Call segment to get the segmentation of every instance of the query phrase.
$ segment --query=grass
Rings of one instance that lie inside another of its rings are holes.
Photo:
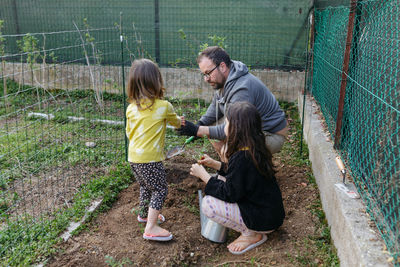
[[[5,125],[0,135],[0,220],[2,224],[0,231],[0,260],[5,266],[29,265],[44,259],[54,251],[54,245],[60,241],[59,237],[71,221],[78,221],[84,216],[86,207],[95,199],[102,197],[103,201],[99,210],[106,210],[121,190],[133,181],[129,167],[124,161],[124,125],[108,125],[100,122],[90,121],[94,119],[109,119],[123,121],[123,96],[104,94],[105,108],[102,114],[94,103],[91,90],[78,90],[67,92],[60,90],[51,90],[51,94],[44,93],[40,96],[43,101],[41,110],[36,103],[35,87],[21,86],[13,81],[7,80],[8,93],[7,102],[1,97],[0,110],[1,125]],[[72,185],[76,191],[69,199],[65,199],[66,205],[57,206],[38,217],[32,214],[34,210],[43,209],[40,202],[40,190],[35,188],[54,181],[54,174],[58,180],[47,190],[56,191],[55,199],[59,196],[68,197],[62,191],[71,170],[78,170],[82,165],[93,170],[80,175],[78,184]],[[54,119],[48,120],[41,118],[28,117],[28,112],[38,112],[55,115]],[[85,117],[90,120],[69,123],[68,116]],[[86,146],[85,141],[92,141],[96,143],[95,149]],[[39,196],[30,203],[29,196],[38,192]],[[65,178],[62,173],[68,173]],[[0,95],[4,92],[1,87]]]
[[[71,221],[79,221],[84,215],[86,209],[94,199],[103,199],[99,209],[89,216],[89,220],[110,207],[120,191],[132,182],[132,175],[129,166],[125,161],[124,125],[111,125],[92,120],[101,119],[124,121],[123,97],[119,95],[104,94],[105,109],[101,111],[93,101],[93,92],[86,90],[77,90],[66,92],[59,90],[51,90],[52,96],[45,94],[41,95],[44,104],[40,110],[36,103],[36,89],[28,86],[21,86],[8,79],[8,106],[4,101],[0,103],[0,124],[5,126],[0,134],[0,221],[2,225],[0,229],[0,261],[4,266],[29,265],[42,261],[54,252],[54,247],[60,240],[60,235]],[[56,206],[37,217],[34,212],[43,208],[40,203],[30,203],[30,194],[42,195],[38,188],[54,181],[56,178],[56,184],[50,186],[47,193],[56,192],[53,198],[70,197],[62,191],[66,186],[74,192],[70,199],[65,199],[65,204]],[[185,112],[188,119],[194,120],[199,118],[195,111],[206,105],[197,101],[182,102],[178,99],[170,99],[181,112]],[[167,129],[167,147],[182,144],[186,138],[178,135],[172,130]],[[47,114],[53,114],[54,118],[49,120],[41,118],[28,117],[28,112],[39,112]],[[71,122],[67,116],[86,117],[83,121]],[[120,263],[107,259],[109,265],[118,266]],[[85,145],[89,141],[96,143],[94,148]],[[66,180],[71,177],[75,178],[67,185]],[[81,174],[77,172],[82,168],[86,171]],[[82,225],[76,232],[81,231],[86,225]],[[180,109],[184,105],[188,106],[186,110]],[[4,90],[0,89],[0,96]],[[0,87],[3,83],[0,79]]]
[[[298,247],[306,247],[307,249],[299,249],[298,256],[288,255],[289,259],[300,266],[339,266],[339,261],[336,250],[331,239],[330,229],[325,216],[320,199],[319,194],[318,197],[310,206],[311,213],[318,219],[315,226],[316,228],[315,233],[298,244]],[[309,157],[307,144],[303,141],[303,146],[300,152],[300,141],[302,128],[296,104],[282,102],[281,106],[285,111],[288,117],[292,119],[291,124],[292,128],[291,132],[292,138],[290,138],[291,143],[286,142],[281,152],[281,157],[284,163],[293,166],[301,166],[305,167],[307,179],[310,185],[317,188],[316,181],[311,169],[311,164]]]
[[[14,180],[21,179],[28,173],[34,175],[45,171],[62,164],[68,164],[75,167],[79,164],[88,163],[93,166],[100,166],[115,161],[115,155],[121,152],[119,147],[123,146],[123,127],[108,127],[99,123],[77,123],[61,124],[57,122],[43,122],[40,120],[31,122],[23,127],[11,131],[6,135],[0,137],[1,150],[6,152],[0,160],[1,167],[0,175],[2,183],[6,184]],[[96,150],[90,148],[85,145],[85,140],[93,140],[96,144]]]
[[[123,259],[119,261],[113,258],[112,256],[106,255],[105,258],[105,264],[106,262],[108,266],[113,267],[122,267],[126,265],[128,265],[128,266],[132,264],[132,261],[128,258],[123,258]]]
[[[197,195],[193,195],[193,194],[184,198],[184,206],[192,213],[198,216],[200,215],[200,210],[196,201],[197,199]]]
[[[110,208],[121,190],[127,187],[132,181],[132,176],[129,167],[125,162],[112,166],[108,174],[92,180],[81,188],[74,198],[73,205],[69,208],[62,208],[53,213],[53,220],[45,219],[37,220],[27,217],[22,220],[14,221],[6,221],[7,227],[1,230],[0,239],[3,248],[0,252],[0,259],[3,264],[13,266],[27,265],[44,260],[55,251],[53,246],[60,241],[60,235],[66,228],[70,221],[77,221],[81,219],[85,213],[85,209],[93,199],[102,198],[103,202],[96,213],[91,215],[89,220],[99,212],[103,212]]]

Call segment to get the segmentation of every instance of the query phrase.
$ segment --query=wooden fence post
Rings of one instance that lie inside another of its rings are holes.
[[[346,94],[347,78],[349,66],[350,53],[352,44],[354,27],[354,23],[355,13],[357,6],[357,0],[351,0],[351,4],[349,16],[346,44],[345,53],[343,62],[342,73],[338,110],[336,121],[336,127],[334,145],[335,148],[338,149],[340,145],[341,137],[341,133],[343,114],[345,94]]]

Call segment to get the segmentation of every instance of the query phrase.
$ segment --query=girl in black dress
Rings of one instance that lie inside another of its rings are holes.
[[[266,235],[282,225],[285,215],[282,199],[281,192],[275,178],[272,162],[272,156],[265,143],[265,139],[261,127],[261,118],[256,108],[248,102],[237,102],[230,105],[225,120],[225,133],[227,137],[225,141],[225,146],[221,155],[222,161],[217,161],[206,155],[190,168],[190,174],[196,176],[206,183],[205,194],[202,204],[202,212],[209,218],[225,226],[241,233],[239,237],[227,246],[230,252],[234,254],[241,254],[263,243],[268,239]],[[217,175],[211,176],[203,166],[209,167],[219,171]]]

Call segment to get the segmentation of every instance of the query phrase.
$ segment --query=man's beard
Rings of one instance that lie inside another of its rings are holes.
[[[219,69],[217,69],[217,70],[221,77],[217,80],[220,80],[213,83],[215,84],[211,87],[215,90],[219,90],[224,88],[226,82],[226,78],[222,77],[222,74],[221,74]]]
[[[226,81],[226,79],[223,79],[223,80],[219,82],[215,82],[213,86],[211,87],[215,90],[223,89],[225,85]]]
[[[215,83],[214,86],[211,87],[215,90],[217,90],[222,89],[224,86],[224,84],[220,83]]]

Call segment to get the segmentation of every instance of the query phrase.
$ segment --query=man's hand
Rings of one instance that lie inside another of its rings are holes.
[[[183,124],[178,130],[177,130],[180,135],[192,136],[196,136],[197,138],[197,134],[199,127],[199,125],[197,125],[189,121],[185,120],[184,126]]]

